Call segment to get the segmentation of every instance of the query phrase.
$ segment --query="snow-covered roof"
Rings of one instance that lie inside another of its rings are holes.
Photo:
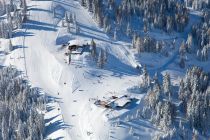
[[[68,41],[69,45],[73,45],[82,46],[88,44],[90,44],[90,41],[79,39],[81,40],[77,39],[72,40]]]
[[[123,96],[124,97],[118,98],[118,99],[114,101],[115,106],[122,107],[126,105],[126,104],[131,102],[131,99],[127,97]]]

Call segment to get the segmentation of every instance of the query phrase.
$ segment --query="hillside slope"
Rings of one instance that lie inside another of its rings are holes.
[[[51,11],[52,1],[30,1],[28,4],[30,17],[24,25],[22,30],[17,31],[12,41],[17,48],[9,55],[5,61],[5,65],[15,65],[18,69],[23,71],[25,75],[33,85],[41,88],[48,94],[56,98],[60,106],[53,104],[54,108],[61,108],[61,116],[55,112],[47,115],[50,118],[57,118],[57,126],[52,125],[49,132],[49,138],[60,138],[77,140],[86,139],[107,139],[111,138],[110,127],[111,122],[107,121],[106,114],[110,111],[94,107],[93,102],[90,101],[90,98],[101,98],[109,96],[113,93],[117,96],[127,94],[127,88],[134,86],[138,80],[138,71],[131,66],[135,64],[135,61],[128,57],[126,50],[119,49],[120,44],[116,43],[111,45],[112,40],[107,37],[105,33],[99,29],[94,21],[88,13],[81,7],[77,1],[68,1],[68,3],[61,3],[63,7],[76,14],[78,24],[81,28],[81,34],[72,37],[79,40],[88,40],[95,39],[98,46],[99,47],[108,49],[109,57],[108,63],[103,70],[97,68],[95,64],[87,57],[85,55],[74,57],[71,65],[67,65],[63,59],[65,58],[62,52],[56,50],[61,46],[56,46],[56,38],[58,33],[62,31],[59,23],[59,19],[54,18]],[[65,124],[59,123],[63,117]],[[120,131],[125,131],[129,128],[121,128]],[[120,134],[122,139],[128,137]],[[142,96],[136,96],[140,99]],[[91,131],[91,135],[87,133]],[[125,110],[120,113],[126,112]],[[65,127],[66,129],[62,131]]]
[[[190,23],[184,29],[182,33],[175,32],[167,33],[160,29],[153,29],[147,33],[143,31],[143,25],[138,25],[141,38],[144,43],[150,39],[154,41],[147,46],[155,48],[158,43],[162,44],[161,51],[139,52],[138,47],[140,42],[132,44],[131,37],[125,35],[118,32],[119,38],[117,38],[122,40],[113,39],[112,33],[105,33],[105,29],[99,27],[92,13],[89,13],[87,8],[81,6],[80,0],[27,0],[28,11],[27,12],[28,18],[21,29],[15,30],[11,40],[14,47],[13,51],[9,51],[4,48],[0,48],[0,64],[7,66],[13,65],[19,70],[23,72],[23,77],[28,80],[33,87],[39,87],[46,96],[48,100],[47,111],[45,115],[46,131],[45,139],[85,140],[112,140],[117,139],[121,140],[152,139],[157,134],[165,134],[166,131],[161,130],[142,116],[144,100],[146,93],[153,89],[154,79],[148,75],[154,76],[157,71],[157,80],[167,73],[170,73],[169,83],[174,86],[177,92],[179,83],[185,72],[192,65],[198,65],[208,72],[210,67],[210,61],[202,62],[196,59],[195,53],[186,53],[185,58],[185,67],[181,69],[179,65],[180,57],[180,46],[186,39],[191,30],[192,25],[200,22],[201,18],[201,12],[189,11],[189,19]],[[93,39],[96,44],[96,57],[92,56],[89,48],[83,50],[81,54],[76,54],[71,56],[71,62],[69,65],[66,58],[69,50],[62,45],[67,43],[74,44],[75,42],[83,45],[90,44]],[[107,60],[102,68],[99,68],[100,52],[107,56]],[[116,106],[129,100],[128,105],[118,109]],[[65,23],[67,15],[74,19],[73,23]],[[148,78],[146,84],[150,84],[150,87],[143,87],[141,83],[145,83],[144,76]],[[1,39],[3,46],[8,46],[8,40]],[[141,68],[146,64],[148,72],[144,69]],[[110,103],[109,108],[103,104]],[[100,101],[102,101],[102,105],[96,105]],[[2,20],[7,20],[5,14]],[[179,102],[175,98],[177,107]],[[161,87],[164,84],[160,83]]]

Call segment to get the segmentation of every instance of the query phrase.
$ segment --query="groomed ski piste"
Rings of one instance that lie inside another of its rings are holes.
[[[28,1],[28,10],[29,18],[21,30],[17,30],[12,39],[15,50],[5,56],[1,56],[0,62],[5,66],[11,65],[22,71],[25,78],[30,82],[33,87],[39,87],[48,97],[47,111],[45,116],[46,122],[46,139],[84,140],[134,140],[138,138],[142,139],[151,139],[157,133],[163,133],[145,120],[134,120],[127,122],[125,120],[127,114],[134,114],[141,101],[144,94],[137,94],[134,90],[128,90],[138,86],[141,81],[141,65],[151,62],[150,72],[154,74],[155,70],[163,73],[167,71],[171,74],[173,82],[178,81],[180,76],[184,75],[184,71],[174,67],[178,53],[174,53],[170,58],[160,58],[159,61],[153,61],[153,59],[159,60],[147,54],[147,59],[137,59],[133,51],[127,48],[131,44],[121,41],[115,41],[99,28],[89,12],[81,6],[77,0],[39,0],[37,1]],[[88,42],[94,39],[98,48],[106,49],[108,53],[108,62],[103,69],[99,69],[87,53],[81,55],[73,56],[71,64],[67,64],[64,56],[65,50],[61,50],[61,44],[56,41],[66,39]],[[93,102],[97,99],[106,99],[113,96],[123,97],[125,94],[137,99],[136,103],[128,108],[119,110],[106,109],[101,107],[97,107]],[[62,16],[67,11],[75,14],[77,23],[81,30],[79,34],[72,33],[67,33],[65,28],[61,26],[61,19],[54,17],[52,10],[56,7]],[[161,33],[154,34],[154,36],[167,39],[168,36],[160,35]],[[204,64],[207,70],[210,66],[209,62]],[[133,134],[128,134],[132,126]],[[172,40],[176,35],[171,35]],[[178,52],[178,48],[173,51]],[[140,69],[135,68],[140,65]],[[182,39],[180,36],[180,44]]]

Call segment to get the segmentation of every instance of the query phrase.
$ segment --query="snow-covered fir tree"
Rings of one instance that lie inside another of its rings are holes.
[[[0,116],[1,124],[0,128],[1,132],[0,135],[0,139],[4,140],[15,139],[31,139],[35,140],[37,139],[42,140],[43,138],[44,131],[45,127],[44,117],[43,113],[45,110],[45,100],[44,96],[40,95],[38,89],[31,88],[25,81],[19,77],[19,72],[13,68],[11,67],[7,67],[9,68],[4,68],[0,70],[0,109],[1,111]]]
[[[137,1],[133,1],[123,0],[119,2],[111,0],[107,2],[102,0],[101,1],[97,0],[82,0],[81,5],[86,8],[91,12],[93,13],[96,20],[101,27],[107,27],[105,28],[106,30],[108,26],[113,32],[112,32],[114,35],[114,28],[116,27],[120,29],[123,33],[128,35],[132,33],[132,28],[133,24],[131,27],[130,21],[134,18],[139,18],[143,20],[145,33],[146,32],[153,26],[153,27],[162,29],[168,32],[172,32],[174,30],[182,32],[187,24],[188,22],[188,16],[189,16],[187,8],[185,6],[184,2],[171,0],[161,1],[162,0],[154,1],[145,0]],[[140,19],[138,22],[142,22]]]
[[[71,27],[70,22],[67,22],[67,32],[70,33],[71,31]]]
[[[149,120],[164,131],[167,133],[153,137],[156,139],[180,139],[184,138],[187,139],[191,139],[195,136],[190,134],[197,132],[197,136],[202,135],[205,139],[208,134],[210,127],[210,123],[206,123],[210,121],[210,108],[208,107],[210,104],[210,94],[208,90],[209,82],[209,75],[200,68],[195,66],[188,69],[184,78],[180,80],[179,90],[177,92],[180,103],[178,104],[173,101],[176,96],[172,96],[170,100],[164,93],[169,91],[169,76],[165,75],[163,79],[163,85],[161,89],[158,84],[151,84],[150,88],[148,88],[148,92],[144,98],[145,104],[141,112],[141,116]],[[176,116],[180,117],[177,111],[184,115],[184,119],[186,119],[185,123],[180,123],[178,128],[176,125]],[[188,126],[189,124],[190,128],[183,126]]]
[[[11,39],[9,41],[9,51],[13,51],[14,49]]]
[[[97,51],[96,53],[97,48],[96,50],[96,44],[94,40],[95,39],[92,39],[91,44],[91,54],[94,59],[96,56]]]
[[[5,7],[6,19],[8,20],[0,20],[0,37],[3,38],[11,38],[12,36],[12,32],[13,30],[18,28],[22,28],[22,24],[27,18],[27,5],[26,0],[20,0],[21,4],[18,10],[17,8],[18,6],[14,4],[14,0],[10,0],[10,1],[6,3],[8,4],[4,3],[0,3],[0,7],[1,5],[4,9]],[[5,6],[2,6],[3,5]]]
[[[97,61],[97,65],[99,68],[103,68],[105,64],[106,64],[108,59],[108,55],[106,50],[100,49],[99,52]]]
[[[172,92],[171,87],[171,82],[170,75],[167,73],[166,73],[163,78],[163,91],[167,96],[171,96]]]
[[[145,87],[145,88],[149,87],[151,82],[150,77],[147,70],[146,65],[144,65],[143,70],[142,76],[142,80],[141,87]]]

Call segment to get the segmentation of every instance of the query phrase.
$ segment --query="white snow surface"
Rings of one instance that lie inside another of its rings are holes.
[[[12,43],[16,48],[5,57],[1,54],[6,48],[0,48],[0,64],[7,66],[12,65],[23,72],[24,77],[29,80],[32,86],[41,88],[49,98],[49,102],[47,105],[47,111],[45,116],[46,122],[46,139],[85,140],[134,140],[138,137],[141,139],[151,139],[153,135],[161,132],[155,128],[148,121],[137,119],[132,119],[132,121],[124,121],[128,114],[135,114],[136,108],[144,94],[139,94],[135,92],[135,88],[139,84],[140,78],[140,72],[135,67],[142,64],[150,65],[149,69],[152,73],[157,70],[163,72],[169,72],[172,76],[173,83],[177,84],[180,77],[184,74],[184,70],[177,68],[178,48],[175,48],[174,53],[165,58],[162,56],[151,54],[142,54],[138,59],[135,51],[127,47],[131,44],[120,41],[114,41],[105,34],[97,25],[90,14],[81,6],[77,0],[41,0],[37,1],[28,1],[29,13],[29,20],[24,24],[23,29],[17,31],[12,39]],[[73,55],[71,65],[67,65],[64,54],[67,49],[61,49],[62,42],[66,43],[70,39],[70,43],[82,44],[89,42],[94,39],[98,48],[102,48],[108,50],[108,62],[103,69],[98,69],[95,63],[92,59],[89,53],[85,52],[81,55]],[[133,105],[129,108],[118,110],[111,110],[95,106],[93,102],[97,99],[102,99],[114,96],[120,97],[126,94],[137,99],[136,105]],[[53,7],[58,7],[60,13],[67,11],[76,14],[77,23],[81,30],[80,34],[74,34],[73,29],[71,34],[67,33],[66,28],[61,27],[60,18],[53,17],[52,10]],[[165,38],[167,41],[168,37],[160,33],[150,33],[154,36]],[[200,63],[199,64],[208,68],[210,67],[210,61],[204,64]],[[133,129],[133,135],[128,133],[131,126]],[[8,43],[8,40],[0,40],[1,43]],[[173,40],[174,36],[173,35],[169,37]]]

